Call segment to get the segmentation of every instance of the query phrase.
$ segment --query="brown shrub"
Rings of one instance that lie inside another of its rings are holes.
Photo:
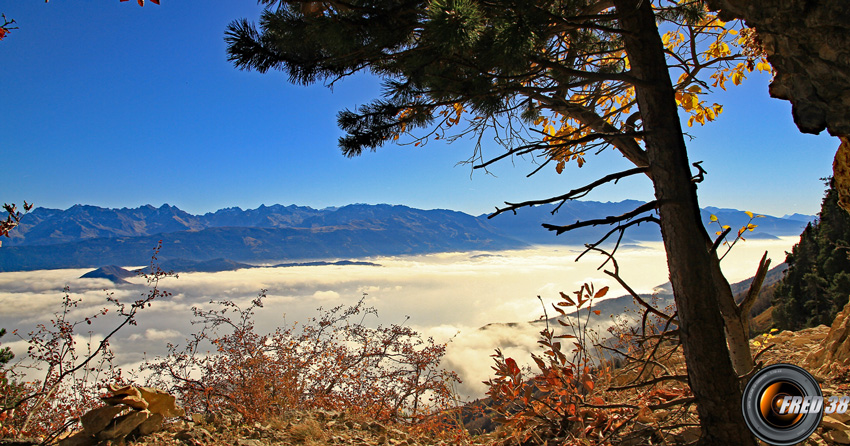
[[[308,319],[306,323],[283,326],[271,333],[261,334],[256,331],[253,319],[255,311],[263,306],[264,291],[244,309],[232,301],[211,302],[219,306],[211,310],[193,309],[196,323],[201,327],[183,348],[169,344],[169,355],[148,362],[144,367],[153,371],[157,386],[168,388],[180,396],[188,411],[210,413],[218,411],[236,411],[248,422],[270,420],[291,410],[320,409],[341,411],[354,410],[379,421],[419,422],[428,419],[429,413],[453,405],[451,384],[459,381],[456,375],[438,367],[447,345],[423,338],[411,328],[400,325],[368,327],[362,323],[366,315],[375,314],[374,309],[364,307],[362,299],[350,307],[339,306],[322,312],[319,317]],[[215,352],[203,353],[207,346],[213,347]]]

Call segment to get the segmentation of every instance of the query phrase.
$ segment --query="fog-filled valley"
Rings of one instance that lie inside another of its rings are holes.
[[[316,308],[353,305],[365,295],[365,304],[378,310],[378,318],[370,316],[363,321],[368,325],[405,324],[440,342],[451,341],[442,366],[457,371],[463,381],[457,390],[463,397],[480,397],[486,389],[482,383],[491,371],[491,355],[496,347],[521,363],[528,361],[541,327],[524,324],[508,325],[504,323],[533,321],[544,315],[538,296],[549,306],[561,291],[570,294],[586,282],[611,287],[607,297],[623,296],[625,291],[599,269],[605,257],[591,252],[576,262],[581,246],[539,246],[521,250],[456,252],[403,256],[378,256],[359,259],[376,265],[329,265],[251,268],[211,273],[180,273],[178,278],[164,278],[159,287],[173,295],[159,299],[139,313],[137,326],[128,326],[110,343],[117,355],[116,362],[128,369],[135,369],[142,360],[165,353],[166,343],[182,344],[193,329],[191,306],[209,306],[209,300],[232,300],[245,307],[262,290],[266,290],[264,305],[256,314],[258,331],[265,332],[285,324],[301,323],[319,314]],[[80,279],[90,268],[0,273],[0,326],[24,334],[40,323],[47,323],[60,308],[63,287],[68,286],[73,297],[83,299],[69,316],[80,320],[106,305],[107,291],[122,301],[131,302],[147,291],[144,279],[131,276],[124,285],[105,279]],[[617,253],[622,278],[640,293],[649,293],[667,281],[667,266],[660,242],[645,242],[621,247]],[[721,264],[731,284],[752,276],[764,251],[768,251],[774,266],[782,262],[798,237],[740,241]],[[80,341],[86,341],[85,329],[92,328],[95,343],[104,334],[108,323],[99,319],[90,326],[83,325]],[[26,343],[8,334],[2,341],[17,353],[24,353]]]

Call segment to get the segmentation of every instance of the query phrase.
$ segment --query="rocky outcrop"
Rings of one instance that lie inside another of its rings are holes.
[[[836,317],[825,339],[821,342],[821,346],[809,354],[806,359],[805,367],[821,379],[844,379],[850,371],[850,343],[847,339],[850,335],[850,302]]]
[[[840,206],[850,213],[850,139],[850,77],[850,10],[845,0],[708,0],[709,7],[719,11],[719,17],[724,20],[741,19],[757,30],[768,59],[776,71],[776,75],[770,86],[770,96],[791,101],[794,122],[802,132],[818,134],[825,129],[842,140],[834,161],[834,175],[841,199]]]
[[[777,74],[770,87],[771,96],[792,101],[794,121],[802,132],[818,133],[825,129],[835,136],[850,135],[850,11],[845,0],[812,1],[808,0],[709,0],[708,5],[719,12],[719,17],[724,20],[743,19],[750,26],[756,29],[762,41],[769,60]]]
[[[850,212],[850,137],[842,136],[840,145],[836,153],[833,165],[835,187],[839,195],[839,206],[844,209]]]
[[[129,386],[120,387],[111,385],[107,387],[111,393],[100,398],[108,405],[91,410],[81,417],[82,429],[58,442],[59,446],[89,446],[122,443],[127,436],[142,437],[161,430],[166,417],[182,416],[184,411],[176,406],[174,397],[159,389]]]

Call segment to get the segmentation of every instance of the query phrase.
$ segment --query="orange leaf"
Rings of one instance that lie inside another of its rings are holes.
[[[519,369],[515,360],[509,357],[505,359],[505,364],[507,365],[509,372],[513,375],[517,375],[520,373],[520,369]]]
[[[595,310],[593,311],[596,315],[600,315],[601,313],[601,311],[599,310]]]
[[[562,292],[559,292],[560,296],[572,306],[575,306],[576,304],[569,296]]]
[[[605,286],[595,293],[594,298],[600,298],[605,296],[609,290],[609,286]]]

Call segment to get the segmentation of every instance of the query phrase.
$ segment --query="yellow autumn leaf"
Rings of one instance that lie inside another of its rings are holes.
[[[741,84],[742,80],[743,81],[744,77],[743,73],[741,71],[735,70],[732,75],[731,79],[736,86]]]
[[[714,222],[718,221],[718,219],[716,215],[712,214],[710,216],[710,221]]]
[[[745,211],[745,212],[751,219],[754,218],[754,214],[753,213],[749,211]]]

